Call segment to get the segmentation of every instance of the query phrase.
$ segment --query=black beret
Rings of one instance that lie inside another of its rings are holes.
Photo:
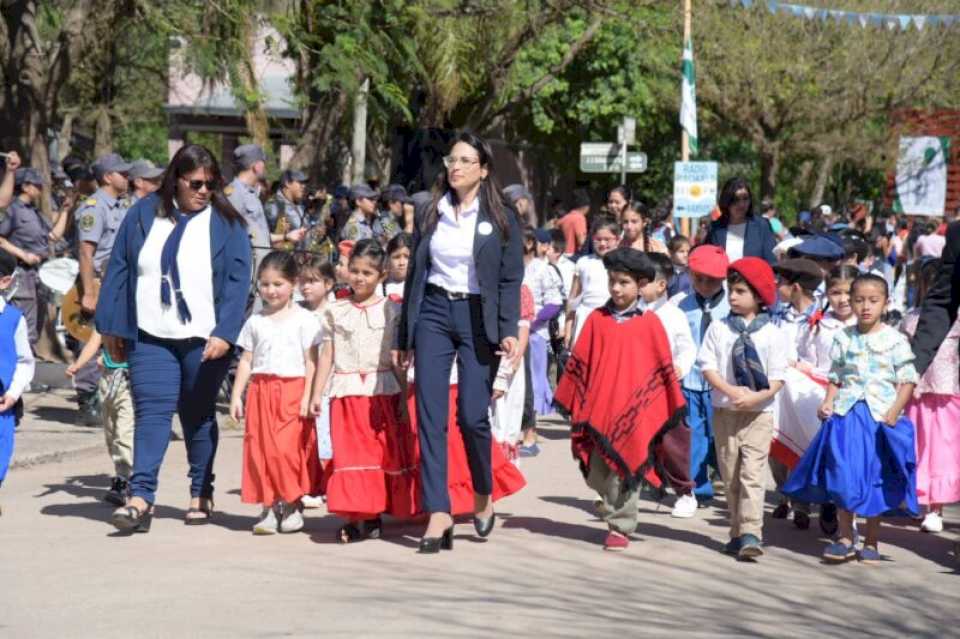
[[[611,251],[603,257],[603,262],[607,271],[615,271],[628,273],[638,280],[642,279],[651,280],[655,279],[655,268],[653,263],[644,252],[631,248],[619,248]]]

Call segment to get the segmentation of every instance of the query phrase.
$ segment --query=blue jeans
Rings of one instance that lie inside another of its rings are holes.
[[[198,338],[179,340],[157,338],[140,331],[137,342],[129,353],[131,387],[134,403],[135,420],[133,473],[130,480],[131,494],[152,504],[155,500],[159,471],[169,442],[174,412],[178,413],[181,421],[190,469],[191,497],[211,497],[213,493],[213,467],[218,441],[218,428],[216,420],[216,401],[219,389],[231,363],[229,356],[200,363],[206,340]]]
[[[682,391],[688,406],[688,422],[691,432],[691,443],[690,448],[691,468],[690,477],[695,482],[694,495],[702,499],[708,499],[714,496],[713,484],[710,480],[708,470],[709,466],[717,467],[712,423],[713,417],[713,410],[710,391],[700,391],[683,388]]]
[[[443,294],[427,291],[416,320],[415,347],[416,400],[421,456],[421,473],[424,510],[429,513],[451,511],[448,485],[447,432],[450,374],[455,354],[458,368],[458,398],[457,415],[470,470],[474,493],[481,495],[492,495],[492,472],[491,468],[492,438],[489,415],[493,379],[499,363],[495,347],[488,343],[485,336],[479,297],[463,300],[448,300]]]

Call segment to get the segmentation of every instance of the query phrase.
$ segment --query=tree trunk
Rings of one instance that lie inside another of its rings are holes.
[[[104,104],[99,107],[95,122],[94,145],[96,158],[113,152],[112,122],[107,104]]]
[[[826,188],[833,166],[834,161],[832,155],[826,155],[821,160],[818,169],[816,181],[808,202],[810,209],[823,203],[823,199]]]
[[[254,142],[266,150],[270,148],[268,119],[263,103],[263,97],[260,91],[259,82],[254,69],[254,56],[257,44],[257,24],[255,14],[249,14],[243,24],[245,45],[244,50],[244,55],[237,69],[238,80],[243,97],[241,101],[244,106],[244,117],[247,129]]]
[[[759,198],[755,197],[757,201],[763,198],[773,198],[775,195],[777,182],[781,159],[779,145],[773,144],[767,144],[760,147],[761,178],[760,189],[761,190]]]

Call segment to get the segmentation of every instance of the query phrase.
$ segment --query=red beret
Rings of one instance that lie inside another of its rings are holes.
[[[763,304],[768,308],[773,307],[776,302],[777,296],[775,275],[771,266],[763,258],[753,257],[745,257],[730,263],[729,270],[739,273],[746,280],[759,296]]]
[[[710,277],[722,279],[726,277],[729,265],[729,261],[725,252],[721,247],[713,245],[702,245],[697,247],[689,254],[688,265],[689,270],[706,275]]]

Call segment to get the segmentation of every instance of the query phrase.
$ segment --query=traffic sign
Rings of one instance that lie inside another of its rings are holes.
[[[580,152],[580,171],[587,173],[622,173],[622,162],[620,145],[616,143],[600,142],[602,143],[581,143]],[[627,173],[639,173],[647,170],[647,155],[642,152],[627,152]]]
[[[675,162],[674,201],[674,210],[677,217],[699,217],[710,214],[717,202],[717,186],[718,166],[717,162]]]

